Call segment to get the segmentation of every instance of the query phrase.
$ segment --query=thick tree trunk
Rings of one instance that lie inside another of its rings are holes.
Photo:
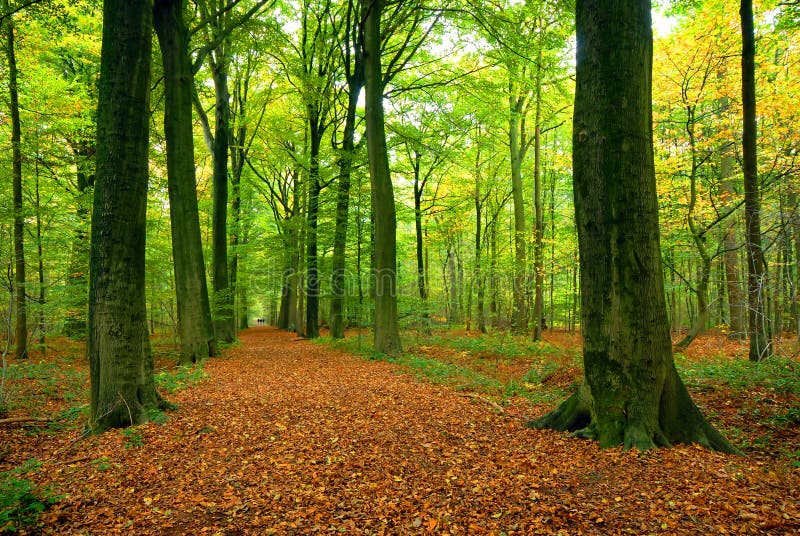
[[[755,68],[755,42],[752,0],[741,0],[740,10],[742,37],[742,98],[743,120],[742,152],[744,179],[745,201],[745,233],[748,271],[748,323],[750,340],[749,359],[756,362],[770,356],[772,352],[769,324],[769,320],[766,314],[766,296],[765,265],[761,241],[760,218],[760,200],[757,164],[757,139]]]
[[[381,62],[381,39],[380,24],[385,0],[369,0],[364,3],[364,49],[366,93],[365,107],[367,138],[375,232],[374,249],[375,265],[373,276],[375,287],[375,307],[374,348],[376,352],[395,356],[402,351],[399,333],[397,304],[396,259],[396,214],[386,141],[383,104],[384,83]]]
[[[577,5],[577,71],[573,139],[574,194],[580,253],[585,383],[555,411],[529,424],[537,427],[576,431],[579,436],[596,438],[602,447],[621,445],[643,449],[674,443],[697,443],[719,451],[735,451],[701,415],[678,376],[673,362],[663,283],[651,127],[651,85],[652,39],[649,1],[613,0],[578,0]]]
[[[184,364],[198,362],[215,353],[215,339],[203,255],[196,188],[192,112],[193,77],[188,49],[189,43],[188,30],[182,16],[185,0],[156,0],[154,10],[154,25],[160,44],[164,75],[164,127],[167,149],[167,170],[174,271],[180,341],[180,362]]]
[[[9,105],[11,118],[13,220],[15,286],[14,291],[14,300],[16,312],[15,319],[15,354],[17,359],[24,359],[28,358],[27,337],[26,269],[24,254],[24,225],[22,181],[21,127],[17,77],[18,73],[16,59],[14,30],[12,18],[8,17],[3,24],[8,72]]]
[[[148,141],[152,20],[152,0],[106,0],[104,4],[101,69],[98,87],[97,173],[92,224],[88,349],[91,383],[91,430],[97,433],[113,427],[123,427],[148,420],[148,411],[163,404],[154,387],[153,370],[146,320],[145,287],[145,243],[149,145]]]

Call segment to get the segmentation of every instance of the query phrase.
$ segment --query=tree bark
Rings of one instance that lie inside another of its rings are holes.
[[[9,105],[11,118],[12,171],[13,219],[15,285],[14,290],[16,315],[15,316],[15,355],[17,359],[24,359],[28,358],[27,335],[26,271],[24,252],[24,226],[22,178],[21,125],[18,92],[18,72],[16,59],[14,29],[12,17],[8,17],[3,24],[8,72]]]
[[[352,167],[355,145],[356,115],[359,97],[364,84],[364,69],[361,38],[361,24],[357,21],[358,17],[354,0],[349,0],[345,28],[344,52],[345,62],[344,68],[347,82],[347,95],[348,99],[339,164],[339,173],[332,263],[330,333],[333,338],[343,338],[345,329],[344,300],[346,289],[345,278],[346,264],[345,266],[348,226]]]
[[[770,356],[772,352],[768,317],[765,313],[766,307],[766,271],[761,241],[760,218],[760,199],[757,166],[757,144],[755,65],[755,42],[752,0],[742,0],[740,6],[742,38],[742,95],[743,125],[742,150],[745,198],[745,231],[748,270],[748,323],[750,339],[749,360],[756,362]]]
[[[188,31],[183,16],[185,0],[156,0],[154,8],[154,25],[159,40],[164,74],[164,129],[166,141],[168,189],[170,204],[170,218],[180,346],[180,362],[184,364],[198,362],[215,354],[215,339],[203,255],[196,188],[192,112],[193,75],[188,51],[189,41]]]
[[[732,217],[733,221],[726,227],[723,241],[725,277],[730,321],[728,337],[735,339],[745,338],[746,334],[746,297],[741,285],[739,270],[739,244],[736,231],[737,219]],[[721,157],[720,168],[720,174],[722,181],[722,188],[729,205],[733,205],[732,198],[735,194],[731,177],[733,173],[733,157],[726,150]]]
[[[527,259],[526,261],[525,218],[521,170],[524,150],[524,145],[520,131],[524,106],[521,101],[522,97],[515,94],[514,85],[509,83],[509,136],[512,182],[512,195],[514,207],[514,242],[515,250],[512,331],[519,334],[527,329],[528,317],[525,296]]]
[[[149,145],[148,141],[152,23],[153,6],[151,0],[106,0],[104,4],[100,79],[98,85],[97,173],[92,224],[88,350],[91,384],[91,430],[96,433],[115,427],[123,427],[148,421],[148,410],[164,406],[155,389],[146,318],[145,291],[145,243]]]
[[[534,278],[535,288],[533,319],[534,330],[533,341],[541,340],[544,316],[544,298],[543,293],[544,277],[543,254],[543,243],[544,227],[541,153],[541,119],[542,51],[542,47],[540,44],[536,68],[535,86],[535,100],[534,163]]]
[[[375,266],[373,276],[375,295],[374,348],[378,352],[390,355],[397,355],[402,351],[399,333],[397,305],[396,215],[386,140],[383,103],[384,84],[381,62],[381,20],[385,0],[367,0],[363,5],[365,80],[365,109],[370,178],[371,179],[375,237],[374,244]]]
[[[307,271],[306,284],[306,325],[305,336],[309,338],[315,338],[319,336],[319,308],[320,286],[318,264],[318,232],[319,200],[321,189],[319,173],[319,155],[322,135],[324,131],[320,123],[319,111],[315,106],[307,105],[310,133],[310,163],[308,175],[308,201],[306,217],[306,267]]]
[[[39,285],[38,294],[38,302],[39,318],[38,322],[39,336],[39,343],[43,352],[45,351],[46,333],[46,324],[45,305],[46,301],[45,280],[43,251],[42,220],[40,189],[39,164],[38,155],[35,165],[35,207],[36,229],[37,260],[38,264],[38,281]]]
[[[95,135],[88,133],[79,139],[70,143],[75,160],[76,170],[77,191],[74,196],[76,207],[77,221],[70,253],[69,272],[67,276],[68,306],[64,321],[64,334],[71,339],[85,340],[87,332],[88,279],[89,265],[89,233],[91,202],[95,174],[93,163],[95,152]]]
[[[677,374],[672,357],[663,281],[658,221],[658,212],[652,142],[651,99],[652,37],[649,0],[578,0],[576,7],[577,37],[577,69],[573,137],[574,192],[580,254],[582,305],[581,311],[585,380],[579,390],[554,411],[529,425],[577,432],[578,436],[596,438],[601,447],[620,446],[643,449],[674,443],[697,443],[713,449],[728,452],[736,450],[703,418]]]
[[[482,270],[482,228],[483,224],[482,217],[484,200],[481,189],[480,154],[480,148],[478,148],[476,158],[475,183],[474,202],[476,219],[475,234],[475,260],[474,277],[477,288],[476,297],[477,303],[478,327],[479,333],[486,333],[485,296],[485,285]]]

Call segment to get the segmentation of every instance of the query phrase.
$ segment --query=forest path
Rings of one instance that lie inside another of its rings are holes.
[[[111,432],[71,446],[65,438],[56,455],[45,460],[44,480],[68,496],[42,516],[45,526],[56,533],[125,534],[295,534],[336,532],[350,534],[450,533],[454,534],[613,533],[657,533],[667,531],[706,534],[743,527],[752,532],[790,532],[798,527],[798,475],[767,473],[741,459],[688,446],[641,455],[614,449],[600,451],[594,443],[523,428],[520,417],[511,411],[499,416],[491,406],[442,386],[420,382],[390,363],[366,360],[334,351],[271,328],[258,327],[241,333],[241,345],[205,365],[211,378],[170,398],[181,406],[164,425],[152,424],[122,432]]]

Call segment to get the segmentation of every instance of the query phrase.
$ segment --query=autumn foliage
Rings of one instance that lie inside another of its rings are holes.
[[[719,426],[743,431],[732,438],[749,453],[746,457],[721,455],[691,445],[643,453],[598,448],[596,444],[556,433],[523,428],[521,423],[553,406],[528,395],[560,385],[567,389],[578,376],[572,365],[577,338],[563,333],[546,333],[541,354],[528,351],[514,357],[451,347],[476,342],[473,336],[442,336],[422,344],[418,353],[498,381],[465,391],[459,385],[416,378],[407,364],[364,359],[269,328],[254,328],[241,334],[242,344],[204,367],[208,378],[195,386],[169,394],[181,406],[162,424],[153,423],[88,439],[81,437],[81,416],[73,415],[44,430],[41,425],[0,427],[0,472],[35,457],[42,466],[25,477],[64,496],[40,516],[43,532],[65,534],[306,534],[336,532],[350,534],[487,534],[740,533],[788,534],[799,530],[800,475],[785,454],[800,447],[796,426],[771,418],[798,403],[797,396],[760,387],[739,391],[723,384],[691,385],[692,395]],[[65,389],[40,376],[18,384],[55,416],[66,407]],[[84,366],[75,347],[72,355],[33,356],[79,386]],[[711,337],[701,339],[679,363],[698,363],[737,348]],[[538,383],[525,373],[551,360],[558,365]],[[507,398],[493,387],[515,382],[520,392]],[[768,430],[759,422],[773,423],[769,444],[757,443]],[[174,367],[161,358],[156,368],[170,367]]]

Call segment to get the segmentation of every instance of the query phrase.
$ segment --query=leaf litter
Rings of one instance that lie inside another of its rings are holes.
[[[416,534],[793,534],[800,530],[800,471],[788,465],[775,465],[761,457],[742,457],[713,453],[691,445],[642,453],[606,448],[554,432],[530,430],[521,426],[532,407],[524,400],[513,399],[503,414],[448,387],[419,381],[391,363],[361,359],[270,328],[253,328],[241,334],[241,345],[205,365],[210,377],[198,386],[169,395],[181,407],[162,425],[151,423],[135,429],[141,440],[116,431],[80,441],[78,430],[34,437],[26,449],[12,441],[12,457],[32,454],[44,463],[33,479],[54,487],[66,497],[41,515],[43,533],[66,534]]]

